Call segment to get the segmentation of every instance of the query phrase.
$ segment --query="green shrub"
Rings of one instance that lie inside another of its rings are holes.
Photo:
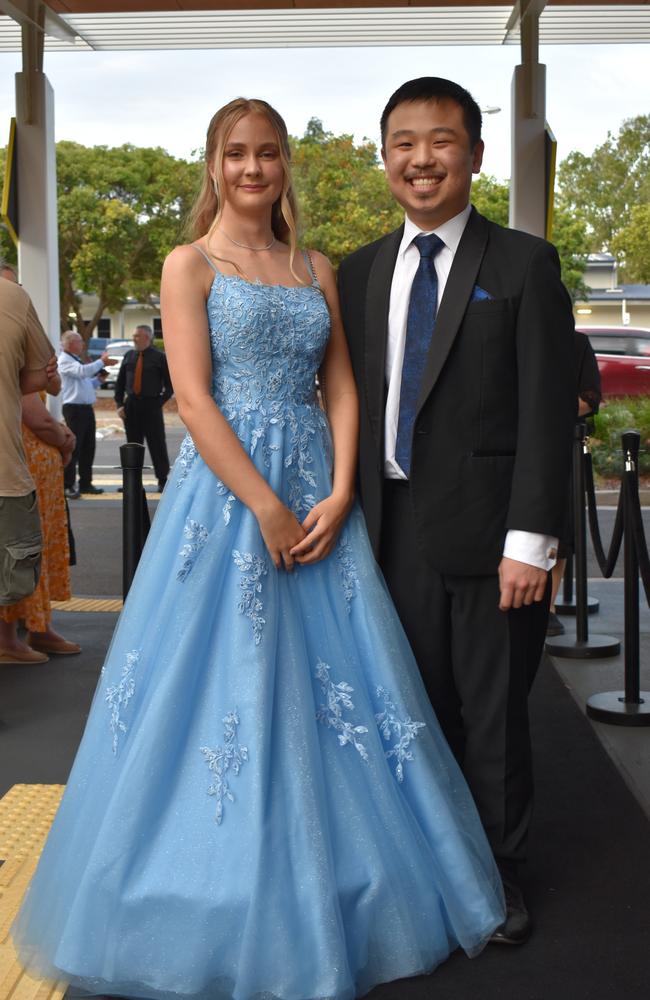
[[[590,439],[594,469],[597,475],[608,478],[620,477],[623,465],[621,436],[624,431],[635,430],[640,432],[639,475],[650,475],[650,396],[645,396],[619,398],[608,401],[594,419],[594,429]]]
[[[153,346],[163,351],[165,350],[164,346],[164,342],[162,338],[154,338],[152,342]]]

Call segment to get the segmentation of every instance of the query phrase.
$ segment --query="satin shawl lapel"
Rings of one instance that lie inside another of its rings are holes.
[[[403,233],[403,226],[382,240],[372,265],[368,279],[366,295],[364,339],[364,357],[365,391],[370,420],[377,447],[381,448],[383,421],[385,382],[385,366],[391,284],[396,259]]]
[[[488,222],[473,208],[457,249],[437,314],[435,327],[423,375],[417,406],[418,413],[435,385],[452,346],[471,296],[485,251],[488,237]]]

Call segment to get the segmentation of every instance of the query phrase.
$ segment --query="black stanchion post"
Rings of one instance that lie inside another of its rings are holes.
[[[562,605],[564,609],[569,604],[575,611],[575,603],[573,593],[573,554],[569,553],[566,560],[566,564],[563,579],[563,596]],[[556,602],[556,611],[558,607]]]
[[[144,543],[144,532],[142,499],[143,491],[142,477],[145,449],[143,445],[131,442],[120,446],[120,456],[123,478],[123,598],[126,598],[137,567]]]
[[[624,561],[624,619],[625,703],[640,704],[640,637],[639,614],[639,565],[634,536],[631,529],[632,519],[631,505],[634,501],[634,492],[626,488],[625,499]],[[623,447],[626,458],[625,474],[637,477],[639,444],[640,435],[634,432],[623,434]]]
[[[576,459],[579,453],[580,459],[580,465],[583,482],[583,496],[584,494],[584,455],[586,451],[586,421],[579,421],[576,425],[574,437],[574,446],[572,472],[572,517],[574,524],[574,535],[576,539],[579,528],[578,517],[581,517],[584,523],[584,503],[580,514],[576,512],[576,503],[575,499],[578,494],[578,485],[575,480],[576,470]],[[573,575],[574,561],[572,553],[567,558],[563,582],[563,598],[555,601],[555,611],[561,615],[573,616],[577,614],[577,597],[574,598],[573,589]],[[586,609],[588,614],[595,614],[599,609],[599,602],[596,598],[586,595]],[[576,566],[576,578],[578,571]]]
[[[616,638],[602,635],[589,636],[588,625],[587,564],[584,460],[586,433],[586,425],[584,421],[580,421],[575,425],[573,457],[573,483],[575,576],[576,598],[575,596],[576,636],[566,634],[547,638],[545,645],[546,651],[555,656],[581,659],[617,656],[620,651],[620,642]]]
[[[632,526],[634,514],[633,504],[638,503],[638,459],[640,436],[637,431],[627,431],[622,437],[625,466],[622,487],[624,491],[624,593],[625,691],[608,692],[592,696],[587,702],[586,710],[588,716],[598,721],[627,726],[650,726],[650,693],[640,691],[640,638],[639,615],[639,560]]]

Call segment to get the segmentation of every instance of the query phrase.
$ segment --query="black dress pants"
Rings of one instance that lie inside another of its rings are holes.
[[[155,474],[159,484],[163,487],[169,474],[170,466],[166,442],[162,405],[160,398],[137,397],[131,394],[125,401],[125,428],[127,441],[142,444],[146,441],[154,467]]]
[[[63,416],[67,425],[76,437],[76,446],[71,460],[64,470],[64,485],[66,489],[73,489],[75,484],[77,465],[79,469],[79,487],[82,492],[92,484],[92,469],[95,453],[95,442],[96,424],[93,406],[89,404],[63,404]]]
[[[419,666],[430,699],[444,733],[470,787],[495,857],[501,862],[516,863],[525,859],[527,835],[532,811],[533,787],[527,696],[542,654],[548,611],[549,587],[545,601],[507,612],[500,612],[498,576],[458,576],[440,573],[425,562],[416,539],[408,482],[385,480],[380,565]]]

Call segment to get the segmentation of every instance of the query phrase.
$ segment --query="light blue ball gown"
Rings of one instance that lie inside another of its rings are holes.
[[[316,564],[278,572],[268,556],[255,517],[208,468],[187,436],[159,506],[137,573],[109,650],[64,798],[12,934],[21,958],[30,971],[72,983],[88,993],[177,1000],[350,1000],[382,982],[429,972],[458,946],[476,955],[503,917],[501,883],[469,791],[440,731],[400,623],[370,549],[362,513],[354,507],[330,556]],[[291,287],[262,285],[216,272],[207,303],[215,399],[255,465],[299,519],[331,491],[332,453],[330,429],[313,387],[329,335],[329,312],[318,285]]]

